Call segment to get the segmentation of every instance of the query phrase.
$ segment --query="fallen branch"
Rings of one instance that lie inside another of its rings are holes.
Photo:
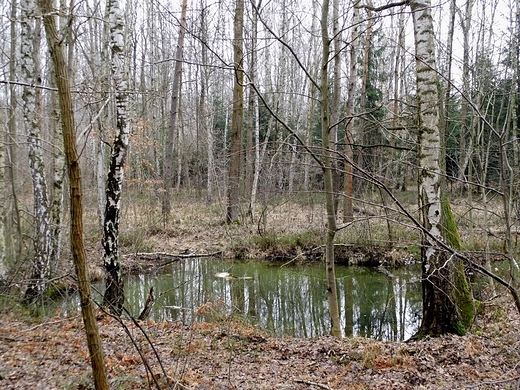
[[[332,388],[326,385],[319,383],[311,381],[298,379],[294,381],[296,382],[314,386],[328,390],[333,390]]]
[[[152,257],[165,257],[179,259],[193,258],[210,257],[222,257],[222,251],[215,252],[206,254],[194,253],[186,253],[174,254],[166,252],[140,252],[122,255],[122,257],[137,257],[141,258]]]

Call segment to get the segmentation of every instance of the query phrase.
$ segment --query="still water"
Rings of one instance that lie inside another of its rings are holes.
[[[329,319],[324,266],[318,264],[302,266],[283,266],[260,262],[225,261],[220,259],[203,258],[182,260],[169,265],[156,274],[129,275],[125,282],[126,307],[136,318],[144,305],[150,288],[154,287],[156,298],[150,317],[158,321],[178,321],[189,324],[195,321],[217,321],[232,315],[276,334],[300,337],[313,337],[329,333]],[[338,266],[336,270],[338,282],[342,327],[345,336],[361,336],[384,340],[404,340],[412,336],[420,325],[421,307],[421,286],[419,280],[420,269],[414,266],[390,271],[386,274],[366,267],[346,267]],[[222,272],[227,272],[237,278],[223,278],[214,276]]]

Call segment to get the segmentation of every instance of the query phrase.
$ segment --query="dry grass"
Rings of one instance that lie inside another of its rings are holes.
[[[239,255],[253,257],[260,255],[258,245],[258,237],[276,237],[289,246],[302,240],[317,246],[321,245],[326,227],[326,216],[322,194],[302,194],[284,197],[273,197],[267,202],[258,205],[253,216],[243,215],[240,224],[229,225],[225,223],[225,204],[224,199],[207,206],[203,197],[193,193],[177,193],[172,200],[172,216],[166,221],[161,217],[159,200],[154,196],[149,196],[128,188],[123,203],[120,228],[120,242],[123,253],[149,252],[190,253],[210,253],[221,251],[228,257]],[[364,200],[355,202],[356,210],[354,223],[340,224],[336,242],[361,247],[391,247],[414,255],[418,255],[420,240],[419,231],[395,204],[387,204],[386,212],[380,205],[381,201],[379,194],[364,196]],[[470,206],[466,197],[450,201],[466,250],[482,251],[487,247],[492,251],[501,251],[504,244],[504,226],[500,198],[488,202],[486,222],[484,206],[476,201]],[[96,212],[88,208],[85,219],[87,241],[94,251],[100,251],[100,230],[97,226]],[[397,194],[404,207],[417,219],[416,194],[409,192]]]

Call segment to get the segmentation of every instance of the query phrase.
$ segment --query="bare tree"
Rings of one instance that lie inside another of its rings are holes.
[[[241,160],[241,137],[243,130],[243,97],[244,89],[243,85],[244,81],[243,58],[243,37],[244,15],[244,0],[236,0],[235,5],[233,50],[234,66],[233,108],[230,148],[229,166],[228,175],[227,205],[226,222],[233,223],[239,220],[240,184]]]
[[[326,202],[327,222],[326,245],[326,257],[327,291],[331,324],[331,335],[342,338],[342,331],[340,325],[339,306],[336,282],[335,267],[334,239],[337,232],[332,165],[331,154],[331,133],[329,103],[329,81],[328,70],[330,50],[330,40],[328,30],[329,8],[329,0],[324,0],[322,6],[321,22],[322,54],[320,86],[321,131],[323,151],[322,164],[324,187]]]
[[[9,108],[8,131],[4,140],[6,145],[5,156],[5,177],[10,188],[6,190],[9,195],[4,203],[7,214],[5,219],[6,225],[7,249],[9,253],[9,257],[16,258],[21,258],[22,252],[22,235],[20,210],[18,196],[16,189],[16,177],[15,173],[16,153],[15,143],[17,130],[17,117],[16,113],[18,102],[15,84],[11,83],[9,86]],[[12,81],[16,79],[17,62],[16,58],[17,50],[17,40],[18,34],[16,26],[18,18],[17,15],[18,4],[16,0],[11,0],[11,11],[10,15],[11,19],[10,28],[11,40],[9,70],[9,76]],[[14,223],[15,227],[17,233],[12,233]]]
[[[170,192],[173,187],[174,175],[173,169],[174,159],[174,148],[175,134],[177,130],[177,121],[181,88],[182,64],[183,60],[184,40],[186,24],[187,0],[183,0],[182,6],[181,17],[175,57],[175,65],[172,89],[169,126],[163,174],[163,187],[162,211],[163,217],[169,216],[171,210],[170,199]],[[180,165],[177,169],[181,170]]]
[[[353,110],[356,93],[357,67],[357,50],[359,15],[358,0],[354,5],[350,38],[349,59],[349,75],[347,91],[347,100],[345,106],[346,125],[345,128],[345,162],[343,184],[343,190],[344,194],[343,203],[343,222],[349,222],[353,221],[353,170],[354,156],[353,152],[354,132],[354,123]]]
[[[102,242],[104,251],[104,266],[106,274],[106,287],[103,302],[115,315],[120,315],[122,311],[124,302],[124,285],[118,243],[124,168],[129,142],[130,130],[128,76],[128,64],[126,58],[126,53],[124,21],[124,16],[119,6],[118,0],[109,0],[107,4],[110,31],[111,63],[111,72],[115,94],[116,116],[116,137],[112,147],[112,151],[106,187],[106,197],[103,236]]]
[[[76,148],[75,130],[71,91],[65,58],[58,34],[51,0],[40,0],[39,4],[43,14],[43,19],[59,94],[59,104],[63,127],[63,136],[68,170],[71,202],[70,208],[71,216],[71,228],[70,233],[72,253],[76,272],[82,312],[93,373],[95,388],[99,390],[109,390],[104,361],[104,356],[99,335],[92,299],[86,258],[83,240],[83,224],[82,185],[78,154]]]

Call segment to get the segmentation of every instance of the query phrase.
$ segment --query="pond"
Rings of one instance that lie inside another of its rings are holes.
[[[324,265],[287,266],[262,262],[245,262],[206,258],[180,260],[172,263],[156,274],[129,275],[125,282],[126,307],[136,318],[144,306],[150,287],[154,287],[156,298],[150,317],[158,321],[180,321],[187,324],[197,321],[217,321],[232,315],[236,318],[254,324],[277,335],[286,335],[298,337],[314,337],[330,333],[325,271]],[[383,272],[365,267],[336,266],[340,304],[342,327],[345,336],[360,336],[383,340],[405,340],[413,335],[419,326],[422,308],[420,276],[420,266],[410,266]],[[214,276],[223,272],[232,274],[232,279]]]

